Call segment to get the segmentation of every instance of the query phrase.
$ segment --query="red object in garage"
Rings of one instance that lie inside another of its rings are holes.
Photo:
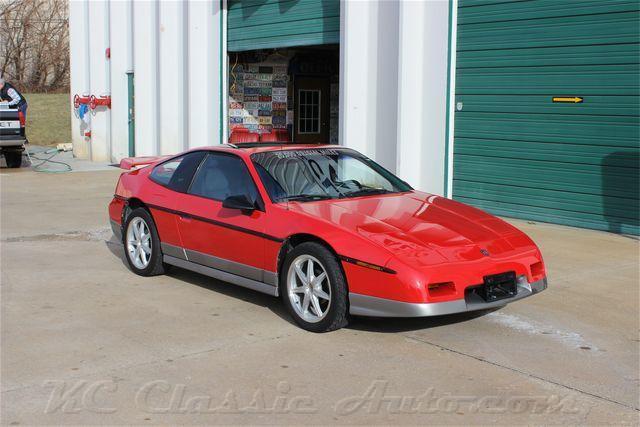
[[[229,142],[233,144],[238,143],[259,142],[260,137],[258,134],[250,132],[249,130],[243,127],[238,127],[233,129],[230,137]]]
[[[285,143],[291,142],[290,140],[288,131],[281,129],[276,129],[268,133],[260,134],[260,142],[287,142]]]

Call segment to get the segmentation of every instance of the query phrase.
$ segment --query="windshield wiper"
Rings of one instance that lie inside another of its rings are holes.
[[[393,192],[382,188],[378,188],[366,187],[368,188],[364,188],[351,192],[347,193],[342,197],[355,197],[369,195],[387,194]]]
[[[293,195],[281,198],[280,201],[307,201],[324,200],[333,198],[333,197],[329,195],[313,194],[300,194],[296,195]]]

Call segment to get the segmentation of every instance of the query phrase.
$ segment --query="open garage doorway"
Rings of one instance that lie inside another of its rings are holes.
[[[340,0],[263,0],[257,1],[227,0],[228,95],[228,137],[231,142],[251,141],[256,142],[288,141],[310,143],[338,143],[340,12]]]
[[[228,116],[229,142],[288,142],[330,144],[338,144],[339,127],[339,45],[323,45],[277,49],[266,49],[238,52],[229,52],[228,65],[229,94]]]

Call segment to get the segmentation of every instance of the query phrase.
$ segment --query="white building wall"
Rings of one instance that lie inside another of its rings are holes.
[[[89,39],[90,53],[90,92],[97,97],[110,95],[110,64],[105,52],[109,45],[109,2],[105,0],[94,0],[89,3],[89,21],[90,35]],[[110,161],[111,157],[110,122],[111,110],[103,105],[92,111],[91,126],[90,156],[92,161]]]
[[[188,122],[189,144],[190,148],[221,143],[222,128],[221,107],[221,55],[226,58],[226,48],[221,52],[220,28],[222,12],[219,1],[210,1],[188,0],[188,74],[189,118]],[[226,68],[226,59],[222,64]]]
[[[88,7],[88,3],[76,1],[69,4],[70,66],[70,93],[72,113],[71,126],[71,130],[74,156],[85,159],[89,158],[89,142],[84,136],[84,130],[82,122],[75,117],[75,113],[73,105],[73,99],[75,95],[89,94],[90,88],[89,52]]]
[[[140,156],[155,155],[159,154],[159,134],[158,123],[159,109],[158,105],[159,99],[158,88],[158,35],[158,2],[150,1],[133,1],[133,55],[135,87],[134,91],[135,101],[135,140],[136,146],[135,155]]]
[[[79,157],[116,161],[128,154],[128,99],[126,71],[133,69],[135,77],[135,151],[137,156],[175,153],[186,148],[221,143],[226,119],[226,79],[225,2],[192,0],[185,1],[79,0],[70,3],[72,94],[89,92],[97,96],[112,92],[112,111],[97,111],[93,117],[92,138],[88,145],[82,136],[78,119],[72,119],[74,152]],[[455,67],[447,76],[449,21],[449,2],[445,0],[364,1],[341,0],[340,139],[342,144],[360,150],[421,190],[442,194],[451,183],[451,173],[445,174],[447,95],[448,78],[453,78]],[[451,171],[453,120],[449,121],[448,164]],[[106,47],[111,47],[111,61],[105,58]]]
[[[349,1],[343,1],[341,9],[341,65],[340,88],[341,92],[340,113],[340,143],[364,153],[392,171],[396,170],[396,144],[397,103],[399,8],[399,2]]]
[[[132,15],[133,5],[131,0],[109,1],[110,7],[110,20],[115,30],[110,32],[110,47],[111,57],[110,61],[112,106],[111,121],[111,161],[116,161],[129,155],[129,134],[128,121],[129,117],[128,104],[128,83],[127,72],[133,70],[132,57],[133,52],[132,37]]]
[[[187,3],[180,1],[163,1],[159,5],[159,122],[160,154],[170,154],[180,152],[188,147],[186,123],[188,108],[181,108],[188,103],[186,76],[186,66],[187,62],[185,45],[186,35]]]
[[[340,105],[341,144],[357,149],[382,164],[418,189],[437,194],[445,194],[445,163],[448,66],[449,3],[445,0],[382,2],[348,0],[342,2],[341,45],[341,101]]]
[[[449,5],[447,1],[402,1],[400,5],[400,39],[398,102],[398,125],[397,140],[398,145],[397,172],[400,177],[421,190],[441,195],[445,193],[445,161],[447,105],[449,13]]]

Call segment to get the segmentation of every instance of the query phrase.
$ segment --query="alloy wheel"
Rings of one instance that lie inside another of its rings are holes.
[[[315,323],[320,321],[326,317],[331,305],[331,288],[328,276],[323,265],[317,259],[312,256],[304,254],[297,257],[290,265],[287,277],[287,286],[288,296],[293,307],[297,315],[304,320],[311,323]]]
[[[151,259],[152,249],[152,242],[150,229],[144,219],[140,217],[135,217],[129,224],[127,231],[127,249],[129,258],[136,268],[143,270],[149,265]]]

